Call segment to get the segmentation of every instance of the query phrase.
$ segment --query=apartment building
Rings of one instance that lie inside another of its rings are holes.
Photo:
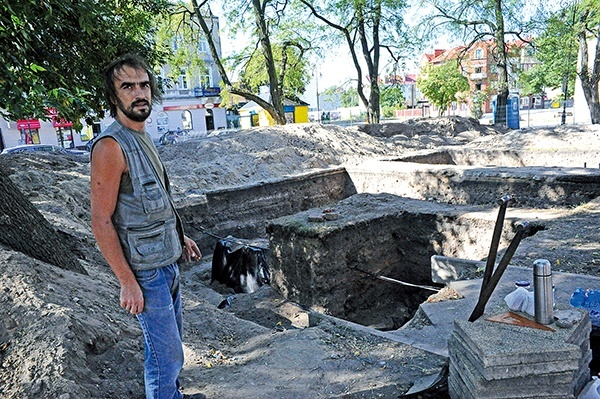
[[[491,39],[478,42],[469,48],[460,46],[449,49],[437,49],[432,53],[423,54],[420,64],[422,69],[427,65],[440,65],[450,60],[459,60],[463,75],[468,79],[471,96],[479,92],[488,93],[490,98],[482,104],[482,112],[487,113],[492,112],[492,103],[491,99],[496,93],[496,84],[498,80],[498,66],[494,54],[496,47],[496,41]],[[518,79],[521,72],[526,71],[538,63],[534,56],[533,48],[526,41],[519,40],[507,43],[509,53],[508,66],[508,76],[509,92],[518,94],[520,89]],[[472,101],[466,104],[455,104],[455,109],[459,109],[459,114],[463,114],[465,110],[470,111],[473,105]],[[521,100],[521,107],[528,107],[530,98],[526,97]],[[539,98],[538,104],[542,104],[543,99]]]

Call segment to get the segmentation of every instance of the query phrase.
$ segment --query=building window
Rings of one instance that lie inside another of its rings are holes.
[[[199,78],[199,82],[201,87],[206,88],[211,87],[210,77],[207,73],[206,75],[200,75]]]
[[[203,53],[207,53],[210,51],[207,40],[205,39],[200,39],[198,43],[198,48],[199,52]]]
[[[179,77],[178,82],[179,89],[183,89],[185,90],[189,88],[189,86],[187,76],[187,70],[185,69],[181,69]]]
[[[476,67],[475,69],[475,73],[482,73],[482,67]]]
[[[475,90],[477,91],[481,91],[482,87],[481,83],[477,83],[476,85],[475,83]]]
[[[483,57],[483,50],[481,49],[476,49],[475,52],[475,59],[482,59]]]

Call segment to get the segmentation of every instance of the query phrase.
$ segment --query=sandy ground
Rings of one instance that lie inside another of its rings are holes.
[[[89,163],[77,159],[51,155],[41,156],[19,155],[0,158],[16,184],[58,230],[68,236],[89,277],[68,272],[0,246],[0,398],[143,398],[143,348],[137,320],[118,306],[119,286],[96,248],[89,224]],[[269,398],[394,398],[407,391],[417,379],[439,372],[445,359],[417,349],[362,333],[325,320],[315,327],[305,328],[307,314],[266,285],[253,294],[237,294],[229,307],[219,310],[218,305],[232,293],[226,288],[210,284],[210,253],[203,262],[182,267],[186,364],[181,374],[184,393],[202,392],[210,399]],[[264,128],[225,133],[159,148],[172,179],[175,201],[180,205],[191,203],[205,191],[274,179],[311,170],[355,162],[374,157],[398,157],[419,150],[451,146],[475,148],[529,148],[532,154],[547,154],[549,148],[561,149],[560,160],[549,157],[539,164],[576,163],[581,158],[567,156],[600,148],[600,130],[596,125],[501,132],[471,120],[449,118],[380,126],[363,129],[314,124]],[[556,223],[552,235],[542,236],[537,243],[553,250],[553,262],[559,258],[560,270],[599,275],[600,269],[599,230],[600,203],[593,201],[561,212],[570,216]],[[534,240],[513,258],[526,264],[539,254]]]

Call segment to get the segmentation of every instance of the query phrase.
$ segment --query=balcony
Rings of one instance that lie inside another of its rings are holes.
[[[470,80],[474,81],[475,80],[482,80],[486,78],[487,78],[487,74],[482,72],[478,72],[480,73],[474,73],[470,74]]]

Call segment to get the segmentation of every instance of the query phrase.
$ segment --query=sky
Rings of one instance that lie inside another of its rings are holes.
[[[317,67],[313,73],[313,77],[307,86],[305,92],[300,98],[311,105],[308,106],[312,108],[317,108],[317,86],[319,94],[331,86],[340,86],[352,80],[351,85],[356,86],[356,70],[345,44],[337,49],[332,49],[331,53],[326,55],[324,59],[319,61]],[[223,56],[227,56],[247,43],[243,38],[229,38],[225,21],[221,18],[221,44]],[[406,62],[407,66],[406,73],[416,73],[418,70],[418,63],[421,57],[422,53],[414,55],[411,60]],[[446,49],[451,47],[447,38],[441,38],[438,45],[434,47]],[[380,62],[380,73],[384,73],[385,63],[382,59]],[[433,52],[433,47],[424,52]],[[366,70],[363,67],[363,76]],[[363,57],[360,53],[358,57]]]

